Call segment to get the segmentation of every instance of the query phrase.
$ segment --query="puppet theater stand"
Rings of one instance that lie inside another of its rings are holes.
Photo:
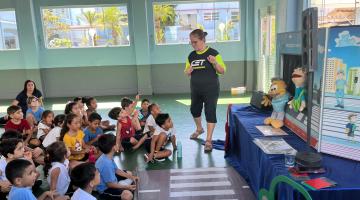
[[[327,29],[318,29],[318,65],[314,72],[312,120],[311,145],[314,151],[322,152],[323,166],[326,172],[322,174],[310,174],[310,178],[326,177],[338,183],[335,187],[315,191],[307,190],[312,199],[341,200],[359,199],[360,193],[360,162],[360,141],[358,128],[360,124],[357,119],[360,109],[360,26],[351,26],[349,27],[335,27]],[[256,138],[263,137],[262,133],[254,126],[263,125],[263,121],[271,112],[260,110],[254,107],[246,105],[232,105],[229,110],[229,131],[227,137],[228,147],[225,156],[227,160],[248,182],[257,197],[261,188],[269,188],[272,180],[281,175],[290,177],[288,170],[284,165],[284,155],[274,155],[266,154],[252,142]],[[296,32],[278,34],[277,41],[277,54],[278,72],[290,87],[288,89],[290,93],[294,94],[294,89],[291,83],[290,75],[295,67],[301,66],[301,32]],[[306,113],[296,113],[288,109],[286,110],[285,125],[282,129],[290,135],[281,137],[290,145],[298,151],[306,150],[306,126],[307,122]],[[281,184],[276,188],[277,199],[291,200],[296,199],[302,199],[302,194],[287,184]]]

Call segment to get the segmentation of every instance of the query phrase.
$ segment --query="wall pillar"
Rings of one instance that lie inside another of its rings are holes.
[[[25,71],[25,79],[29,79],[34,81],[38,89],[43,92],[44,90],[40,71],[39,56],[39,49],[37,33],[35,18],[34,11],[33,0],[26,0],[28,1],[20,0],[15,0],[16,12],[17,23],[20,45],[21,57],[23,60],[23,64]]]
[[[149,39],[148,21],[147,10],[147,5],[146,0],[138,0],[134,1],[130,1],[132,14],[132,30],[133,34],[132,35],[131,41],[134,46],[134,51],[136,59],[138,89],[138,93],[142,95],[151,95],[153,92],[151,76],[151,65]],[[134,40],[134,38],[142,38],[138,39]]]

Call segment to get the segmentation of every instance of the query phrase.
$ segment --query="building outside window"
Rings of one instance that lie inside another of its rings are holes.
[[[240,6],[238,1],[229,1],[229,2],[189,3],[180,2],[178,3],[154,3],[153,6],[155,36],[155,43],[159,45],[168,44],[181,44],[188,43],[189,33],[193,30],[198,28],[202,29],[208,33],[207,40],[209,42],[240,41]]]
[[[319,28],[325,27],[340,26],[356,25],[360,24],[360,0],[340,0],[342,1],[336,0],[311,0],[311,7],[318,7],[318,24]]]
[[[15,11],[13,10],[0,10],[0,50],[16,50],[20,48],[19,45],[18,33],[16,20]]]

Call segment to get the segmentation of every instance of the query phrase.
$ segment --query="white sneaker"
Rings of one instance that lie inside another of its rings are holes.
[[[165,158],[154,158],[154,160],[158,162],[162,162],[166,160]]]

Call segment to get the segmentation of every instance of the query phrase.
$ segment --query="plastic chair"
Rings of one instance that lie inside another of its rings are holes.
[[[287,177],[282,175],[275,177],[271,182],[269,191],[265,189],[264,188],[259,191],[258,199],[261,200],[275,200],[276,188],[276,186],[280,183],[284,183],[289,185],[296,190],[302,194],[306,200],[312,200],[311,196],[310,195],[304,187],[298,183]]]

